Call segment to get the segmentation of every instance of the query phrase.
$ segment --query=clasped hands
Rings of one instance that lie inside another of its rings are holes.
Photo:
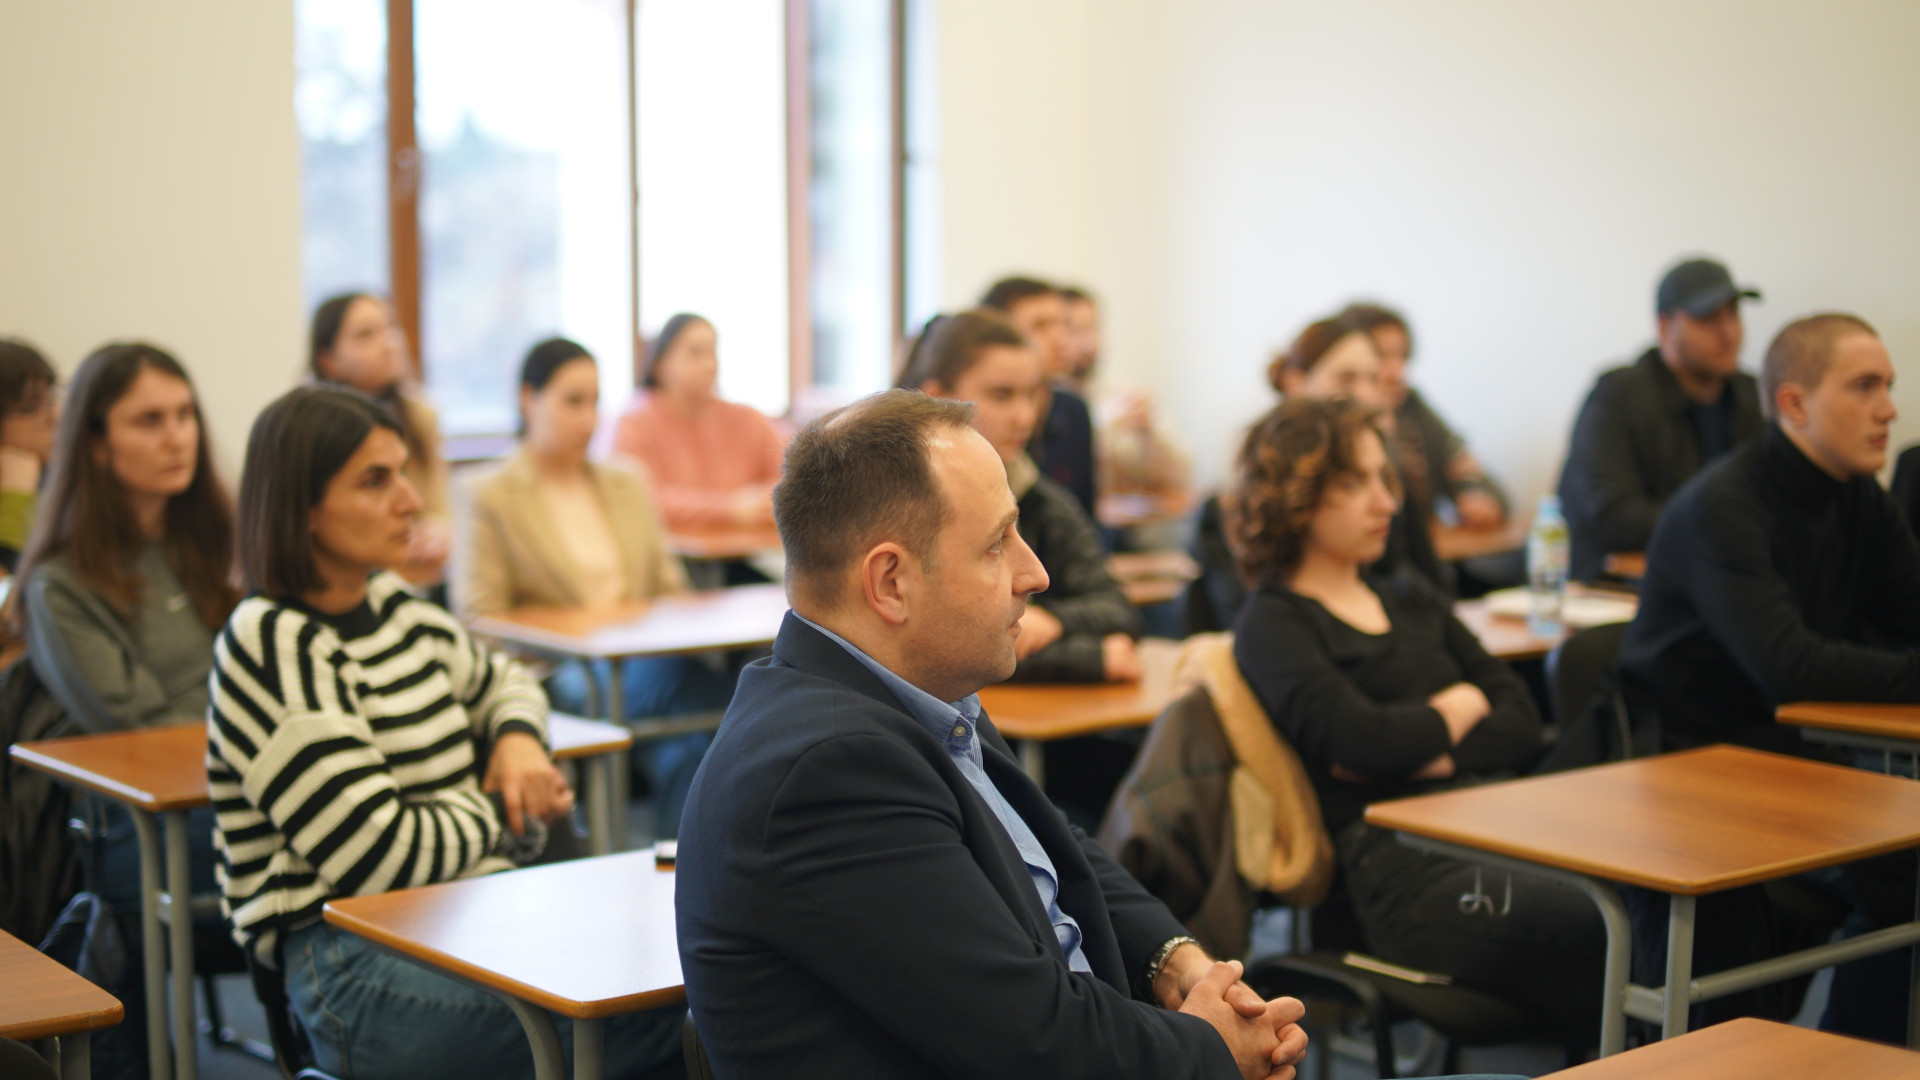
[[[1219,1032],[1247,1080],[1293,1080],[1298,1062],[1304,1059],[1309,1039],[1299,1023],[1306,1009],[1299,1000],[1285,996],[1266,1002],[1240,979],[1244,968],[1238,961],[1216,962],[1197,946],[1183,943],[1166,961],[1152,989],[1162,1006],[1204,1019]]]

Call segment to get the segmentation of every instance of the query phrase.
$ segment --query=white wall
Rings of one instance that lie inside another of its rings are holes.
[[[180,0],[164,4],[76,0],[0,0],[0,148],[0,334],[20,334],[41,346],[65,376],[95,347],[115,338],[146,338],[172,351],[195,377],[229,484],[236,482],[246,434],[260,407],[293,384],[303,360],[299,248],[299,149],[293,113],[293,4],[249,0]]]
[[[1525,0],[1365,0],[1342,4],[1230,0],[1056,0],[1006,15],[1000,30],[1024,38],[1042,27],[1085,35],[1040,58],[970,26],[968,38],[942,44],[946,130],[985,129],[989,111],[1022,91],[1053,95],[1023,108],[1069,120],[1087,107],[1087,140],[1021,141],[1020,175],[1043,177],[1044,200],[985,182],[995,163],[977,160],[944,176],[949,235],[948,292],[964,294],[998,269],[1050,257],[1039,269],[1084,278],[1108,300],[1110,371],[1154,387],[1212,481],[1223,477],[1234,432],[1272,400],[1262,376],[1267,356],[1308,320],[1362,294],[1404,307],[1420,338],[1413,378],[1521,496],[1553,484],[1572,417],[1594,373],[1650,344],[1652,291],[1662,269],[1680,255],[1710,251],[1767,293],[1748,313],[1745,359],[1751,369],[1781,323],[1819,308],[1852,308],[1882,328],[1897,362],[1920,353],[1920,198],[1920,65],[1920,7],[1890,0],[1811,4],[1621,0],[1602,5],[1544,5]],[[1909,415],[1896,440],[1920,439],[1920,369],[1895,394]],[[947,135],[948,161],[963,148]]]

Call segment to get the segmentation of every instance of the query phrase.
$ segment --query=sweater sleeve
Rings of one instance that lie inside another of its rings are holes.
[[[246,616],[237,614],[216,646],[211,722],[220,758],[236,773],[242,794],[328,886],[331,895],[365,895],[459,878],[493,851],[505,827],[488,800],[471,784],[449,787],[428,795],[403,796],[388,761],[374,744],[368,719],[358,713],[349,675],[357,676],[333,632],[285,608],[267,603],[255,603]]]
[[[83,587],[44,571],[35,572],[25,584],[28,655],[38,676],[68,715],[90,734],[198,720],[199,716],[168,716],[169,699],[156,674],[129,647],[128,634],[110,623],[114,617],[103,601]]]
[[[1448,727],[1438,711],[1422,702],[1381,704],[1372,699],[1341,669],[1305,610],[1263,590],[1252,597],[1235,628],[1234,652],[1243,675],[1273,722],[1306,759],[1381,780],[1406,778],[1452,748]]]
[[[1505,663],[1490,656],[1476,636],[1449,611],[1444,612],[1446,646],[1464,674],[1464,679],[1483,691],[1491,707],[1489,714],[1473,727],[1453,749],[1452,755],[1459,772],[1482,774],[1524,770],[1537,760],[1544,748],[1544,729],[1532,695],[1518,675]]]
[[[449,633],[445,663],[456,697],[472,721],[475,735],[491,743],[510,730],[523,730],[547,744],[548,702],[540,684],[522,664],[500,652],[488,649],[471,637],[457,622],[439,612]],[[426,601],[412,600],[407,602],[425,605]]]
[[[1863,645],[1822,636],[1805,623],[1789,583],[1774,569],[1765,526],[1737,503],[1709,502],[1701,504],[1701,521],[1672,521],[1671,528],[1691,526],[1696,535],[1713,537],[1713,542],[1663,547],[1662,558],[1685,552],[1688,588],[1703,622],[1744,672],[1775,702],[1822,700],[1906,702],[1920,701],[1920,652]],[[1901,598],[1915,595],[1911,579],[1896,590]]]

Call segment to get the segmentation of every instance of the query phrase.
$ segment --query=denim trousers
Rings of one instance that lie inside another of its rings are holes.
[[[670,716],[724,709],[730,701],[736,676],[731,670],[719,672],[694,657],[665,657],[622,661],[619,671],[626,720],[658,716]],[[637,742],[632,753],[636,767],[643,771],[654,793],[656,838],[675,838],[690,783],[712,739],[712,732],[697,732]],[[604,661],[591,666],[572,662],[557,669],[546,684],[552,707],[563,712],[584,713],[589,699],[588,678],[593,678],[597,697],[604,702],[604,685],[611,667]]]
[[[505,1000],[383,951],[349,932],[317,924],[289,933],[281,945],[289,1001],[312,1043],[317,1065],[324,1071],[356,1080],[470,1080],[475,1077],[532,1078],[532,1051],[522,1026]],[[684,1005],[610,1017],[604,1025],[605,1074],[611,1079],[683,1075],[681,1032]],[[555,1017],[555,1027],[571,1068],[573,1027],[568,1019]]]

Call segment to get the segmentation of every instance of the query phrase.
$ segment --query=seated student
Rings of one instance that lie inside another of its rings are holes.
[[[219,480],[195,391],[177,360],[151,344],[121,343],[97,349],[76,370],[50,462],[50,474],[9,604],[12,624],[25,640],[33,670],[78,734],[205,722],[214,637],[239,598],[234,579],[234,522],[229,493]],[[89,836],[84,856],[86,886],[111,908],[133,959],[140,956],[141,863],[135,823],[120,802],[91,797],[81,805]],[[213,809],[209,806],[189,813],[189,880],[195,894],[214,893]],[[98,1043],[102,1075],[118,1075],[110,1061],[137,1072],[144,1068],[142,1010]],[[144,985],[137,974],[111,990],[140,997]]]
[[[1350,399],[1370,408],[1381,409],[1384,403],[1379,383],[1380,357],[1368,334],[1353,322],[1335,317],[1314,321],[1298,334],[1288,349],[1276,354],[1268,368],[1269,383],[1286,400]],[[1189,597],[1205,606],[1204,618],[1188,617],[1191,631],[1229,628],[1248,597],[1228,541],[1218,499],[1210,499],[1202,506],[1192,551],[1203,573]],[[1371,572],[1399,579],[1418,579],[1445,595],[1451,595],[1454,583],[1448,567],[1437,557],[1427,523],[1431,514],[1425,506],[1407,498],[1393,515],[1385,547]],[[1391,414],[1381,415],[1382,429],[1391,427]]]
[[[730,525],[771,525],[771,490],[779,477],[785,440],[771,422],[752,407],[722,400],[717,393],[717,335],[713,326],[701,316],[682,313],[670,318],[646,350],[635,401],[618,421],[614,451],[642,465],[651,478],[653,493],[670,528],[682,529]]]
[[[321,908],[330,897],[373,894],[504,870],[537,851],[547,823],[567,814],[574,799],[543,745],[548,706],[534,678],[517,663],[474,642],[449,612],[411,595],[398,575],[379,570],[404,557],[421,501],[404,475],[408,450],[392,413],[357,393],[324,387],[296,388],[263,410],[250,435],[239,505],[239,551],[250,596],[235,609],[215,648],[207,771],[219,822],[223,906],[242,945],[285,975],[289,1000],[323,1070],[360,1079],[532,1075],[531,1052],[509,1006],[495,996],[403,960],[322,921]],[[610,1075],[631,1076],[678,1058],[680,1016],[669,1008],[610,1020],[605,1043]],[[570,1025],[557,1022],[570,1052]]]
[[[1022,539],[1001,453],[971,427],[973,407],[896,389],[810,423],[796,439],[775,499],[793,605],[769,657],[751,664],[690,795],[675,886],[679,949],[690,1007],[716,1076],[1036,1078],[1290,1078],[1306,1047],[1297,1000],[1264,1002],[1237,982],[1238,963],[1214,964],[1167,911],[1047,802],[981,709],[975,692],[1012,674],[1028,596],[1048,587],[1047,575]]]
[[[1358,302],[1351,304],[1337,316],[1367,332],[1380,356],[1379,386],[1383,409],[1392,414],[1392,451],[1409,499],[1434,511],[1444,501],[1460,525],[1472,529],[1495,529],[1505,524],[1508,508],[1506,496],[1469,451],[1466,444],[1408,383],[1406,375],[1414,344],[1408,322],[1400,312],[1376,303]]]
[[[469,484],[456,537],[454,605],[463,618],[524,606],[607,607],[687,590],[686,575],[669,546],[643,479],[625,470],[588,462],[586,453],[598,422],[598,371],[594,358],[578,343],[556,337],[536,345],[525,358],[520,377],[521,445],[505,466]],[[629,718],[722,709],[730,696],[732,680],[690,657],[625,661],[621,671],[624,706]],[[656,836],[671,837],[677,834],[680,807],[710,733],[646,740],[635,749],[656,794]],[[553,704],[567,712],[585,711],[588,679],[609,675],[574,664],[562,668],[549,683]]]
[[[1064,488],[1077,500],[1089,518],[1097,520],[1095,439],[1091,413],[1084,398],[1069,387],[1067,365],[1071,360],[1071,344],[1068,337],[1065,300],[1054,286],[1031,278],[1013,276],[995,283],[981,298],[980,306],[1000,313],[1027,339],[1038,354],[1050,393],[1043,401],[1043,413],[1028,450],[1043,474]]]
[[[1889,427],[1897,414],[1889,393],[1895,372],[1885,345],[1867,322],[1848,314],[1821,314],[1797,320],[1782,329],[1766,351],[1759,387],[1771,421],[1761,435],[1702,471],[1667,503],[1653,532],[1639,609],[1620,647],[1621,677],[1638,716],[1653,718],[1667,750],[1727,741],[1784,753],[1818,756],[1823,750],[1774,720],[1776,706],[1798,700],[1920,702],[1920,546],[1875,476],[1885,463]],[[1868,961],[1838,968],[1825,1027],[1892,1041],[1904,1037],[1907,995],[1903,954],[1889,954],[1879,978]],[[1878,860],[1848,868],[1851,897],[1871,924],[1886,925],[1912,918],[1913,860],[1907,853],[1890,869]]]
[[[1126,387],[1106,396],[1096,407],[1097,488],[1101,493],[1146,494],[1184,499],[1188,492],[1188,461],[1156,417],[1151,398],[1138,387]],[[1080,288],[1059,289],[1064,304],[1067,348],[1059,382],[1087,402],[1093,402],[1092,379],[1098,368],[1102,343],[1099,308],[1093,296]]]
[[[1543,751],[1542,726],[1526,685],[1453,616],[1449,602],[1421,582],[1367,575],[1382,553],[1400,495],[1377,412],[1352,400],[1290,399],[1254,424],[1238,456],[1235,481],[1223,501],[1228,531],[1244,574],[1257,586],[1234,626],[1236,659],[1249,685],[1312,779],[1368,948],[1389,961],[1452,976],[1456,982],[1525,1003],[1569,1036],[1597,1030],[1605,936],[1599,914],[1586,897],[1565,886],[1480,869],[1467,862],[1420,853],[1362,820],[1367,803],[1514,776],[1530,769]]]
[[[1032,681],[1133,681],[1143,674],[1133,638],[1141,632],[1141,617],[1108,571],[1094,525],[1070,494],[1040,472],[1025,452],[1037,420],[1042,381],[1040,360],[1026,338],[1012,325],[991,312],[968,311],[944,318],[915,347],[901,383],[934,396],[974,402],[973,424],[1001,456],[1021,513],[1020,532],[1047,572],[1052,585],[1029,607],[1016,650],[1019,662],[1014,678]]]
[[[19,339],[0,339],[0,565],[9,573],[14,572],[32,524],[43,473],[51,454],[60,408],[56,374],[40,352]]]
[[[378,399],[393,412],[408,450],[407,478],[424,504],[405,562],[393,567],[414,583],[425,585],[441,582],[450,547],[449,470],[442,454],[436,410],[416,393],[409,367],[408,342],[389,303],[368,293],[356,292],[331,297],[316,309],[311,326],[309,364],[314,381],[344,385]]]
[[[1631,365],[1607,371],[1598,380],[1577,416],[1558,489],[1570,533],[1570,575],[1577,581],[1600,577],[1608,554],[1645,551],[1662,507],[1703,465],[1761,433],[1763,424],[1755,379],[1738,369],[1743,333],[1739,302],[1761,295],[1751,288],[1736,286],[1724,265],[1698,258],[1674,266],[1661,281],[1656,294],[1657,343]]]

